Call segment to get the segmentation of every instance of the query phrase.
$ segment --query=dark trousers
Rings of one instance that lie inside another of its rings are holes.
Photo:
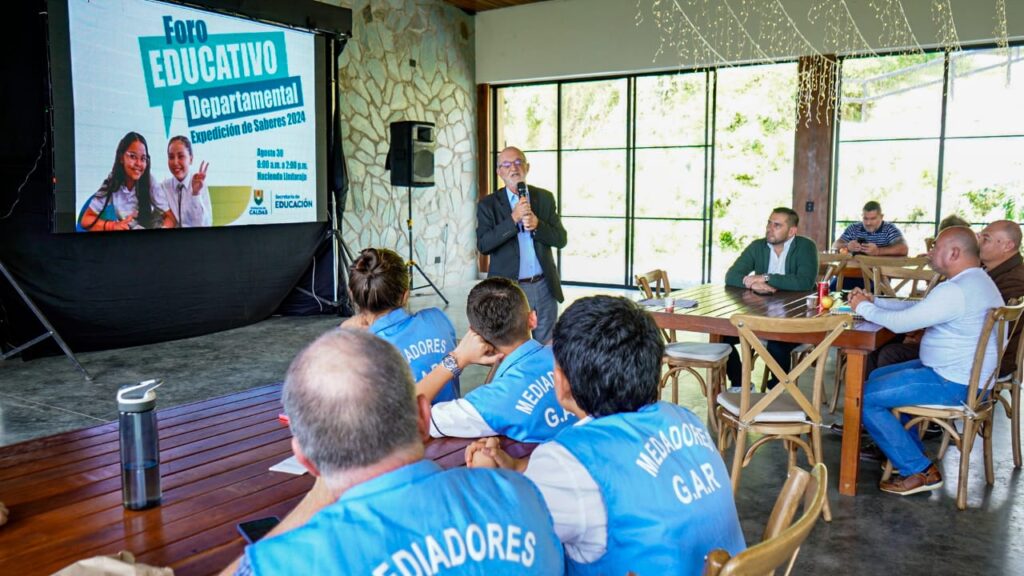
[[[920,354],[920,342],[906,343],[902,341],[904,335],[897,335],[897,339],[886,344],[881,348],[867,355],[865,369],[865,379],[870,378],[871,374],[876,368],[880,368],[894,364],[905,362],[918,359]]]
[[[767,350],[780,366],[788,370],[790,366],[790,352],[800,344],[768,340],[766,344]],[[727,361],[726,372],[731,386],[741,386],[743,373],[741,357],[738,350],[734,346]],[[739,337],[723,336],[722,342],[732,345],[739,344]],[[768,388],[774,387],[779,381],[772,373],[768,382]]]

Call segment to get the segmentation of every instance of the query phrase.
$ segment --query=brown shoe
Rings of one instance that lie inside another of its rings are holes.
[[[888,480],[880,483],[879,487],[882,491],[903,496],[914,494],[927,491],[935,490],[943,486],[943,480],[941,474],[934,464],[922,472],[907,476],[895,475]]]

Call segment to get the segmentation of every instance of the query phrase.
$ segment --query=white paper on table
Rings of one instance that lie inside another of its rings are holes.
[[[297,475],[302,475],[308,472],[306,468],[299,463],[294,455],[270,467],[270,471],[280,472]]]

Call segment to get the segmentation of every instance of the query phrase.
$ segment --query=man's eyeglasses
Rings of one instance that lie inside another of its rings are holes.
[[[131,162],[141,161],[144,163],[148,163],[150,159],[149,155],[142,154],[144,155],[138,155],[133,152],[126,152],[125,155]]]
[[[525,163],[525,161],[521,159],[517,159],[513,161],[506,161],[499,163],[498,167],[505,169],[510,169],[513,165],[518,168],[522,167]]]

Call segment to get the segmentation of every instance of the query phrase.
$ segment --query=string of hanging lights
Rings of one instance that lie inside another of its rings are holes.
[[[837,55],[876,55],[876,49],[883,48],[887,54],[920,54],[924,52],[919,34],[912,27],[902,0],[868,0],[867,5],[873,22],[858,22],[850,8],[849,0],[813,0],[805,19],[818,30],[821,39],[819,47],[809,40],[786,6],[794,3],[783,0],[637,0],[637,24],[650,17],[659,32],[659,48],[655,55],[674,54],[683,62],[702,67],[726,67],[749,62],[772,63],[789,61],[798,56],[806,58],[798,73],[800,114],[809,120],[811,116],[827,121],[839,98],[837,82],[833,81],[837,72]],[[933,45],[945,51],[960,51],[961,47],[950,0],[930,0],[930,10],[936,33]],[[998,48],[1008,48],[1006,0],[993,0],[994,35]],[[874,42],[866,36],[864,29],[875,29],[880,31]],[[865,19],[862,4],[857,17]]]

